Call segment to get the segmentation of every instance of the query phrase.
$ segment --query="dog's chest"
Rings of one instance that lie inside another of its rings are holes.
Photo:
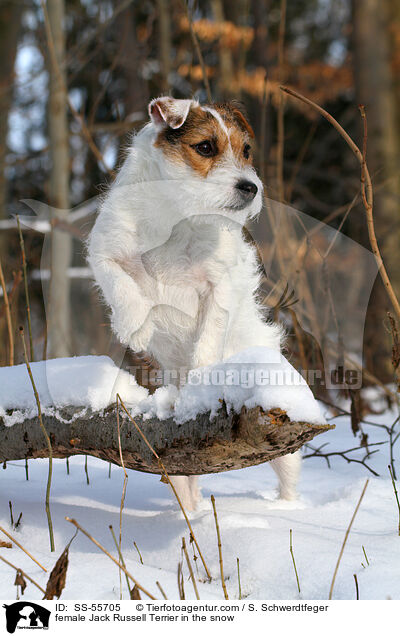
[[[205,295],[218,285],[224,277],[231,275],[240,266],[240,252],[238,242],[238,237],[227,229],[204,226],[196,227],[186,224],[179,228],[175,228],[168,240],[162,245],[144,254],[142,258],[144,268],[154,281],[176,287],[189,288],[201,296]]]

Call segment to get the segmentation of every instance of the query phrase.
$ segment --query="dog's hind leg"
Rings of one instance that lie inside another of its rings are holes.
[[[279,495],[281,499],[290,500],[296,499],[297,495],[297,491],[296,489],[299,477],[301,466],[301,451],[294,452],[296,453],[286,455],[270,461],[271,466],[277,475],[279,480]]]
[[[171,482],[175,490],[184,509],[189,512],[196,510],[198,504],[201,497],[200,490],[198,484],[198,476],[175,476],[170,478]]]

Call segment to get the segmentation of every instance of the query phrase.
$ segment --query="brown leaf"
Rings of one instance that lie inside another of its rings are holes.
[[[27,584],[23,576],[23,574],[21,570],[17,570],[15,581],[13,585],[20,586],[21,590],[21,594],[23,595],[25,590],[27,586]]]
[[[130,593],[130,596],[131,600],[141,600],[140,592],[139,589],[136,584],[135,584],[133,588]]]
[[[53,600],[55,596],[59,599],[66,584],[66,577],[68,566],[69,544],[60,556],[51,572],[47,583],[45,595],[42,599]]]
[[[12,543],[10,542],[0,540],[0,548],[12,548]]]

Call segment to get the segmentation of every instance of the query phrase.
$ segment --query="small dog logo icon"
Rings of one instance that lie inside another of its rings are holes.
[[[3,606],[6,612],[6,626],[8,633],[13,634],[17,628],[20,629],[48,629],[49,620],[51,612],[45,608],[32,602],[16,602],[9,605],[4,604]]]

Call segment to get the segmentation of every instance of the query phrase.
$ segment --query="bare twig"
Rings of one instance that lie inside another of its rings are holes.
[[[199,595],[197,586],[193,571],[188,554],[184,537],[182,537],[182,550],[185,556],[185,557],[189,571],[190,577],[192,581],[195,594],[197,600],[201,600]]]
[[[211,500],[213,508],[217,535],[218,547],[219,555],[219,559],[221,578],[221,582],[224,594],[225,600],[230,600],[228,595],[224,577],[223,563],[222,554],[222,549],[220,533],[217,515],[214,495],[211,495]]]
[[[124,404],[119,394],[118,395],[120,404],[126,414],[134,425],[137,431],[141,436],[143,440],[155,457],[157,458],[159,465],[177,500],[189,529],[192,538],[195,544],[209,580],[212,578],[203,556],[196,538],[189,520],[179,497],[174,486],[170,479],[166,469],[159,456],[149,442]]]
[[[284,144],[284,97],[282,91],[279,95],[278,110],[278,117],[277,126],[278,130],[277,153],[277,173],[278,199],[280,202],[284,202],[284,189],[283,166]],[[286,0],[281,0],[278,45],[278,65],[279,81],[283,80],[282,76],[284,59],[284,43],[286,20]]]
[[[0,525],[0,531],[2,532],[16,545],[28,556],[45,572],[47,572],[46,568],[36,559],[13,537],[3,528]]]
[[[9,345],[9,366],[13,366],[14,362],[14,339],[10,306],[7,291],[6,285],[3,273],[2,265],[0,259],[0,282],[3,292],[4,303],[6,316],[7,327],[8,331]]]
[[[315,448],[309,444],[305,444],[306,447],[313,451],[312,453],[303,455],[303,459],[313,457],[321,457],[325,459],[330,469],[329,458],[333,456],[339,456],[346,460],[349,463],[357,463],[362,465],[375,476],[379,476],[379,474],[369,466],[366,462],[372,455],[376,453],[379,449],[372,451],[366,450],[365,456],[361,459],[352,458],[347,456],[348,453],[358,451],[362,448],[361,446],[348,449],[344,451],[335,451],[324,453],[320,452],[327,444],[322,444],[319,448]],[[382,445],[388,442],[377,442],[375,443],[369,444],[369,447]]]
[[[201,67],[203,79],[207,95],[208,102],[211,103],[212,101],[212,96],[206,68],[204,60],[198,40],[198,39],[194,30],[192,18],[190,10],[186,0],[181,0],[181,3],[186,13],[188,19],[191,38],[194,45],[199,62]]]
[[[307,104],[316,110],[330,122],[344,139],[359,161],[361,169],[361,183],[362,197],[366,215],[369,238],[371,247],[384,285],[387,293],[398,319],[400,319],[400,305],[394,290],[392,286],[382,259],[376,237],[374,224],[373,211],[373,191],[371,178],[368,169],[366,161],[365,153],[367,137],[367,123],[364,106],[360,107],[361,114],[364,124],[363,151],[362,153],[358,147],[352,139],[335,118],[324,109],[311,100],[290,88],[281,86],[281,90],[286,93]]]
[[[48,477],[47,481],[45,506],[48,523],[50,543],[50,547],[52,552],[55,550],[53,528],[50,507],[50,494],[52,475],[52,471],[53,463],[52,465],[53,455],[50,439],[42,420],[42,414],[39,396],[36,387],[30,365],[28,359],[26,347],[23,327],[20,327],[21,338],[23,346],[25,362],[32,386],[37,406],[39,422],[48,447],[49,459]]]
[[[140,590],[153,600],[156,600],[154,596],[139,584],[137,580],[127,571],[125,567],[114,558],[103,546],[82,527],[76,520],[65,516],[66,521],[67,521],[73,525],[79,530],[88,538],[105,554],[117,565]]]
[[[22,570],[14,565],[3,557],[1,556],[0,555],[0,560],[2,561],[15,570],[21,572],[23,576],[39,589],[43,594],[45,594],[45,590],[33,579]]]
[[[370,480],[366,480],[365,484],[362,491],[361,495],[355,509],[345,535],[341,548],[334,572],[330,588],[329,596],[329,600],[333,599],[332,598],[334,585],[336,577],[348,537],[352,526],[363,498],[367,487]]]

